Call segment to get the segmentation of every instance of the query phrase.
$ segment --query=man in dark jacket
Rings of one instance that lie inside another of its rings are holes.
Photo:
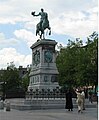
[[[70,89],[66,92],[66,104],[65,108],[68,109],[69,112],[70,110],[73,111],[73,107],[72,98],[72,93]]]

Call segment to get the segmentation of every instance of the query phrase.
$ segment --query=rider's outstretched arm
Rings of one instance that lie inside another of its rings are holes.
[[[35,16],[39,16],[40,14],[40,13],[36,15],[35,12],[31,12],[32,15]]]

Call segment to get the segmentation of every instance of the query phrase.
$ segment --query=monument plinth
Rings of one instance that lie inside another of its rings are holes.
[[[49,89],[52,91],[52,90],[57,88],[58,87],[59,87],[57,80],[57,75],[59,74],[56,66],[56,62],[55,62],[56,60],[55,47],[57,43],[55,40],[45,39],[41,39],[43,40],[39,40],[31,46],[32,52],[32,66],[31,71],[29,77],[30,75],[30,80],[29,87],[27,88],[34,90],[32,91],[36,91],[37,88],[40,92],[43,88],[45,91]]]

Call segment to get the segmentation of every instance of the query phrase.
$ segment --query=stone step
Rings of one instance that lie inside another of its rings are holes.
[[[33,104],[38,103],[44,102],[47,103],[51,103],[52,104],[57,103],[62,104],[60,103],[64,104],[63,103],[65,104],[66,100],[64,98],[60,99],[62,98],[55,98],[57,99],[52,98],[48,99],[49,98],[33,98],[31,99],[10,99],[8,100],[12,103],[19,103],[24,104],[22,103],[27,104],[35,103]],[[73,104],[76,104],[76,98],[73,98]],[[89,103],[89,100],[87,99],[85,99],[85,103]]]
[[[33,99],[31,100],[27,99],[29,100],[21,99],[9,99],[11,105],[11,109],[24,110],[34,110],[39,109],[37,110],[42,109],[64,109],[65,107],[65,103],[66,103],[65,99]],[[95,102],[94,102],[91,104],[87,98],[85,101],[85,107],[88,108],[96,108],[97,107],[97,103]],[[77,106],[76,99],[73,99],[73,107],[76,108],[77,108]]]
[[[65,107],[65,105],[57,104],[49,104],[45,105],[47,104],[37,105],[29,105],[23,104],[25,105],[17,104],[11,104],[11,109],[24,110],[33,110],[46,109],[64,109]],[[86,103],[85,108],[95,108],[98,106],[95,104],[87,104]],[[77,104],[75,104],[74,103],[73,108],[77,108]]]

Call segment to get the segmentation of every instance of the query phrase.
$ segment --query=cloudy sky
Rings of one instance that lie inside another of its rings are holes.
[[[98,31],[98,19],[98,0],[0,0],[0,70],[1,68],[5,68],[7,67],[7,63],[14,61],[15,66],[17,67],[21,64],[24,68],[25,67],[30,64],[31,64],[32,59],[30,46],[35,42],[36,42],[38,38],[39,37],[35,35],[35,27],[38,22],[39,22],[40,18],[41,17],[35,17],[31,16],[31,12],[34,11],[39,14],[41,8],[45,8],[43,9],[48,13],[50,25],[52,30],[52,35],[50,36],[47,35],[46,38],[49,38],[57,41],[59,45],[60,44],[63,44],[61,45],[66,46],[68,39],[75,40],[73,39],[79,38],[85,41],[86,37],[87,37],[94,32],[92,31]]]

